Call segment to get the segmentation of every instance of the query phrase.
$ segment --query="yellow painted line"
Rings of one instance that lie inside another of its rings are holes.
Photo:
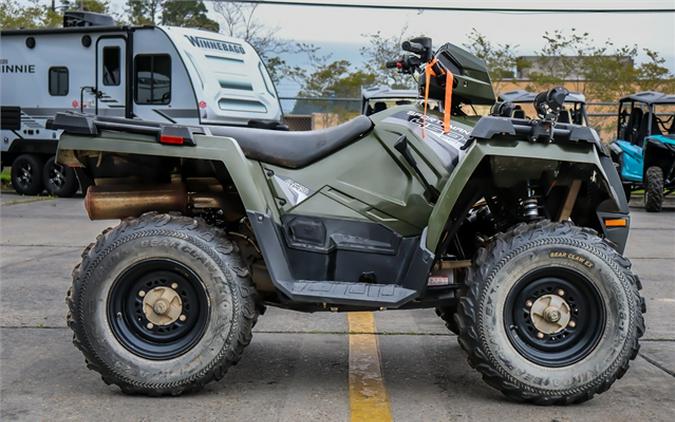
[[[382,374],[378,338],[376,332],[374,316],[373,312],[348,312],[349,333],[349,390],[351,422],[383,422],[392,421],[390,406]]]

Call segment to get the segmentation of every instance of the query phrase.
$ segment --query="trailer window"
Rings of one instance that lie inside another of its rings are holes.
[[[171,100],[171,62],[170,55],[137,55],[134,60],[135,77],[134,86],[134,96],[136,104],[169,104]]]
[[[103,84],[107,86],[115,86],[120,85],[120,47],[103,47],[103,64],[102,69],[103,75]]]
[[[67,67],[51,67],[48,72],[49,78],[49,94],[53,96],[67,96],[69,89],[69,73]]]

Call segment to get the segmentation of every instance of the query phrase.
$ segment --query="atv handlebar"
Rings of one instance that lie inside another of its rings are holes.
[[[404,51],[408,51],[415,54],[422,55],[425,51],[425,49],[423,45],[419,43],[411,41],[404,41],[401,46],[401,47]]]

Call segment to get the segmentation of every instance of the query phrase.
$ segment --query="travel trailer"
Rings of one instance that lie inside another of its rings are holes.
[[[18,193],[37,194],[46,190],[51,194],[68,197],[76,192],[78,185],[74,170],[57,165],[53,160],[60,131],[50,130],[45,123],[58,112],[78,111],[110,117],[133,118],[170,124],[194,124],[252,126],[281,130],[282,111],[274,85],[262,61],[254,48],[245,41],[202,30],[162,26],[116,26],[109,16],[85,12],[69,12],[64,16],[64,28],[7,30],[0,33],[0,80],[2,166],[12,166],[12,182]]]

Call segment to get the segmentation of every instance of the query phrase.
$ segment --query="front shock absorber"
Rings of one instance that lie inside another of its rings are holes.
[[[539,197],[536,192],[536,185],[528,181],[526,191],[527,197],[521,201],[522,206],[523,216],[527,221],[533,221],[537,220],[541,218],[539,211]]]

